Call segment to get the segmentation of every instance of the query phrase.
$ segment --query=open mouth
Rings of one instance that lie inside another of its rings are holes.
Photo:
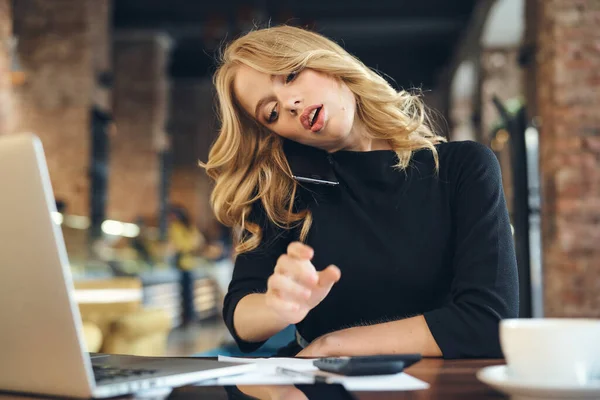
[[[321,106],[311,112],[309,116],[310,126],[312,127],[318,119],[320,111],[321,111],[323,107]]]
[[[303,127],[303,128],[309,130],[313,132],[320,132],[323,128],[325,124],[327,117],[327,110],[325,109],[323,104],[316,104],[306,107],[299,119]]]

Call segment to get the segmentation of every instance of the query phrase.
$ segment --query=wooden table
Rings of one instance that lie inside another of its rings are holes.
[[[375,392],[363,393],[356,393],[356,397],[361,400],[406,399],[460,399],[464,400],[477,399],[493,399],[506,398],[508,397],[492,389],[478,380],[475,375],[478,370],[487,366],[505,364],[504,360],[457,360],[425,359],[406,369],[406,373],[430,384],[430,389],[411,392],[391,392],[379,393]]]
[[[503,364],[504,360],[457,360],[425,359],[406,370],[407,373],[430,384],[430,388],[426,390],[399,392],[353,392],[354,396],[359,400],[392,400],[401,399],[422,400],[444,399],[448,400],[457,399],[465,400],[474,399],[480,400],[506,398],[506,397],[478,381],[475,375],[478,370],[486,366]],[[188,386],[176,390],[169,396],[161,396],[143,397],[137,396],[125,397],[129,399],[174,399],[178,400],[197,399],[205,388]],[[210,388],[212,394],[202,393],[203,398],[228,399],[222,388]],[[0,400],[18,400],[33,399],[33,397],[28,397],[0,394]],[[292,394],[280,398],[292,400],[303,397],[293,396]],[[295,390],[294,386],[288,389]]]

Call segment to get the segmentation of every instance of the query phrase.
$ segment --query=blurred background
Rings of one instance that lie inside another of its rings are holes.
[[[89,350],[119,353],[183,355],[235,348],[221,321],[221,305],[232,271],[232,232],[215,221],[209,202],[211,184],[197,163],[205,160],[218,128],[211,80],[218,48],[252,28],[284,23],[304,27],[334,39],[369,66],[382,72],[395,88],[421,88],[427,105],[436,111],[437,130],[452,140],[474,140],[492,147],[500,162],[518,257],[522,316],[600,316],[600,29],[600,3],[595,0],[278,0],[223,0],[216,2],[179,0],[0,0],[0,136],[29,131],[39,135],[44,145],[57,204],[56,223],[61,225],[66,242]]]

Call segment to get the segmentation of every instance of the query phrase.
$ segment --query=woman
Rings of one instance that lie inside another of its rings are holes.
[[[216,183],[211,200],[217,218],[227,226],[242,226],[244,234],[236,249],[239,254],[224,306],[224,319],[242,351],[252,351],[289,324],[297,325],[297,340],[280,353],[285,355],[318,356],[412,353],[450,358],[501,356],[498,334],[499,320],[517,315],[518,297],[516,261],[497,159],[488,148],[473,142],[448,143],[430,130],[420,97],[395,89],[335,43],[317,34],[291,27],[283,26],[251,32],[229,44],[215,78],[223,126],[204,166]],[[333,180],[329,185],[302,182],[288,164],[289,152],[314,160],[327,160]]]
[[[183,207],[177,206],[171,206],[168,213],[169,226],[168,231],[168,246],[167,253],[173,257],[173,264],[180,272],[181,306],[181,326],[186,327],[196,321],[196,314],[194,302],[193,284],[194,286],[193,269],[196,267],[195,262],[194,253],[200,248],[204,241],[203,236],[193,224],[187,212]]]

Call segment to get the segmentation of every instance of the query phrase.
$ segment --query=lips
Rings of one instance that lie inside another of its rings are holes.
[[[312,105],[304,109],[304,110],[300,117],[300,122],[304,128],[313,132],[317,132],[321,130],[324,126],[326,113],[323,104],[315,104],[317,105]]]

